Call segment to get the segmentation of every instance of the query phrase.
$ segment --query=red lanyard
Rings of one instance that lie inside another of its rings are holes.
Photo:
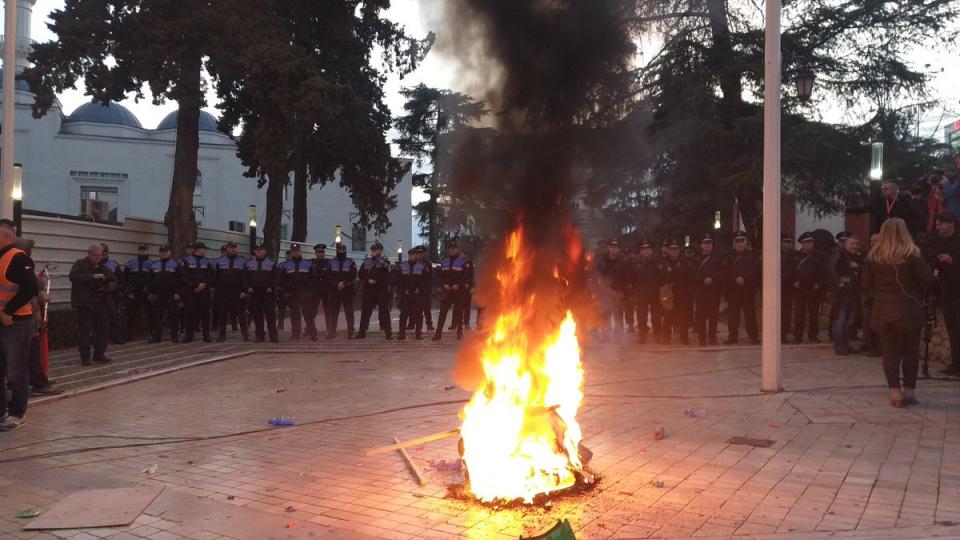
[[[891,212],[895,203],[896,203],[896,199],[892,200],[889,200],[885,201],[887,217],[890,218],[892,217]]]

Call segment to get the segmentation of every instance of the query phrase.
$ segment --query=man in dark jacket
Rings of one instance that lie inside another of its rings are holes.
[[[389,306],[389,285],[391,270],[389,260],[382,255],[383,245],[376,241],[371,247],[371,255],[363,261],[359,270],[359,279],[362,286],[361,315],[359,329],[355,337],[360,340],[365,338],[373,311],[376,307],[378,311],[380,328],[385,332],[385,338],[388,340],[392,339],[392,331]],[[446,312],[441,314],[438,330],[442,327]]]
[[[949,337],[951,353],[951,364],[940,373],[951,375],[960,375],[960,233],[957,229],[956,218],[949,212],[943,212],[936,217],[935,222],[937,237],[932,239],[928,253],[936,272],[940,290],[939,296],[943,312],[944,325]]]
[[[647,324],[648,316],[651,322],[652,330],[655,340],[660,340],[662,333],[662,310],[660,305],[659,290],[660,285],[656,271],[658,260],[654,257],[653,248],[649,241],[641,241],[639,257],[631,269],[635,299],[637,318],[638,343],[642,344],[646,343],[649,329]]]
[[[308,335],[312,336],[316,334],[315,321],[306,317],[307,310],[302,309],[309,302],[308,297],[312,295],[311,284],[311,262],[302,258],[300,244],[291,244],[290,258],[279,265],[280,279],[280,287],[282,294],[290,313],[291,331],[290,340],[295,341],[300,339],[304,324]]]
[[[208,343],[212,342],[210,331],[210,293],[214,278],[214,271],[213,262],[205,257],[207,248],[204,243],[199,242],[194,245],[194,253],[181,259],[180,268],[180,277],[184,284],[185,322],[185,343],[192,342],[197,325],[201,329],[204,342]]]
[[[0,358],[0,426],[0,430],[7,431],[17,429],[23,425],[29,397],[30,375],[30,344],[35,332],[35,322],[30,301],[40,292],[32,263],[25,253],[14,246],[15,234],[13,223],[4,219],[0,224],[0,285],[4,285],[0,293]],[[9,406],[6,399],[8,386],[11,392]]]
[[[692,273],[692,281],[694,290],[696,306],[696,317],[695,326],[697,330],[698,338],[700,346],[717,344],[717,327],[722,285],[722,263],[720,257],[714,254],[714,243],[712,238],[707,234],[700,243],[701,253],[697,258]]]
[[[254,258],[247,261],[245,273],[245,283],[247,294],[250,299],[255,330],[255,342],[260,343],[269,335],[270,343],[278,343],[278,336],[276,316],[276,297],[275,292],[279,282],[279,275],[277,267],[273,261],[266,257],[266,251],[263,245],[257,245],[254,250]]]
[[[355,262],[347,256],[346,246],[340,242],[336,246],[336,257],[330,261],[331,268],[328,274],[330,281],[329,286],[331,291],[330,304],[331,309],[329,314],[327,340],[335,337],[339,320],[340,309],[343,309],[348,327],[347,338],[352,340],[354,332],[354,313],[353,302],[355,291],[355,284],[357,277],[357,270]]]
[[[825,280],[825,265],[821,256],[815,249],[814,236],[808,232],[800,236],[801,251],[791,279],[794,296],[794,343],[801,343],[804,327],[808,330],[807,336],[811,343],[819,342],[819,314]]]
[[[329,332],[329,322],[327,315],[330,308],[329,293],[330,295],[329,273],[331,269],[330,261],[326,257],[327,246],[322,243],[314,245],[315,256],[311,264],[310,271],[311,279],[310,283],[312,294],[310,302],[305,312],[305,317],[309,320],[314,320],[319,311],[323,309],[325,324],[325,332]],[[310,339],[314,341],[318,339],[316,333],[310,335]]]
[[[77,340],[82,365],[91,365],[91,333],[93,340],[93,362],[108,363],[112,360],[105,356],[110,327],[108,297],[116,287],[116,278],[114,273],[102,265],[103,247],[98,244],[91,244],[88,248],[88,256],[76,261],[71,269],[69,276],[71,283],[71,304],[74,311],[77,327]]]
[[[781,237],[781,342],[787,342],[787,335],[792,327],[792,318],[795,298],[792,279],[797,264],[799,260],[799,254],[795,247],[795,242],[792,235],[784,233]]]
[[[900,218],[904,220],[912,234],[916,235],[916,220],[913,214],[912,204],[909,196],[901,196],[898,184],[892,180],[887,180],[883,182],[881,190],[883,197],[875,207],[872,212],[872,224],[871,228],[872,232],[878,232],[883,223],[889,219],[894,218]]]
[[[219,325],[217,341],[222,342],[226,340],[226,327],[235,315],[238,319],[243,341],[249,340],[246,312],[243,301],[246,296],[243,286],[243,280],[246,262],[245,258],[238,255],[238,247],[232,242],[227,245],[226,255],[213,262],[216,270],[215,284],[216,288],[216,302],[217,317]]]
[[[661,287],[661,297],[666,299],[662,306],[664,315],[663,320],[662,333],[658,341],[664,344],[670,344],[674,330],[679,335],[682,343],[687,344],[689,340],[687,330],[684,323],[684,313],[687,308],[684,304],[686,299],[683,290],[688,280],[685,274],[685,268],[681,263],[680,245],[677,240],[668,241],[667,259],[661,260],[657,267],[657,279]]]
[[[153,261],[150,260],[148,253],[148,246],[144,244],[139,244],[137,253],[137,257],[128,261],[124,267],[124,274],[126,305],[126,318],[125,337],[127,341],[132,340],[138,319],[142,321],[141,311],[149,312],[149,302],[147,301],[148,287],[150,281]]]
[[[179,331],[182,323],[178,313],[178,304],[181,300],[180,292],[182,285],[179,275],[179,266],[177,261],[173,258],[171,249],[167,246],[160,246],[159,251],[160,258],[151,264],[151,276],[148,287],[148,300],[151,304],[150,317],[151,336],[150,343],[160,342],[162,337],[162,325],[165,314],[168,322],[172,342],[179,342]]]
[[[755,300],[759,274],[759,261],[753,253],[747,250],[748,237],[745,232],[740,231],[735,234],[733,252],[729,254],[724,262],[725,291],[728,307],[728,323],[729,335],[726,344],[737,344],[739,340],[739,330],[741,315],[743,316],[747,333],[752,343],[759,344],[759,334],[757,325]]]

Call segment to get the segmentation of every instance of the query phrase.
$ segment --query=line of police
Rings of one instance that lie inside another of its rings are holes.
[[[359,266],[347,256],[345,244],[336,244],[336,257],[326,259],[326,244],[315,244],[313,260],[303,259],[299,244],[293,244],[284,263],[276,263],[267,256],[263,246],[255,246],[253,258],[242,257],[234,243],[224,245],[219,258],[209,259],[204,243],[189,244],[183,259],[174,259],[168,246],[160,246],[158,259],[150,259],[147,245],[139,245],[137,257],[122,265],[111,259],[105,245],[99,263],[90,266],[90,275],[107,276],[90,282],[103,285],[95,287],[109,316],[108,329],[80,328],[80,334],[93,334],[119,342],[131,339],[139,317],[147,312],[152,343],[161,341],[165,320],[172,342],[191,342],[198,331],[205,342],[212,342],[211,331],[215,330],[219,341],[225,341],[228,324],[249,340],[247,311],[255,326],[255,341],[278,341],[278,323],[282,329],[285,310],[290,312],[291,340],[307,337],[318,340],[315,318],[323,310],[327,339],[335,338],[341,308],[347,322],[348,338],[365,338],[374,308],[378,311],[380,326],[388,339],[394,338],[390,316],[391,292],[397,292],[401,309],[398,339],[405,339],[407,329],[414,328],[416,339],[422,339],[423,322],[433,331],[430,305],[435,273],[441,294],[440,316],[434,339],[440,340],[447,315],[452,310],[452,327],[462,339],[464,326],[469,327],[469,309],[473,287],[473,265],[451,241],[447,254],[436,268],[427,261],[424,247],[409,249],[407,261],[391,263],[378,242],[371,247],[371,254]],[[361,314],[358,331],[354,334],[354,298],[358,281],[361,288]],[[105,344],[96,347],[94,357],[102,358]],[[86,362],[91,353],[81,345],[81,358]],[[120,313],[125,311],[124,332],[120,331]],[[97,317],[89,317],[95,325]],[[87,264],[83,258],[77,264]]]

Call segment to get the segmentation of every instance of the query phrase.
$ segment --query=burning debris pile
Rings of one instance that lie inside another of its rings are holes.
[[[568,213],[583,189],[579,172],[596,166],[591,157],[597,131],[617,122],[633,80],[630,63],[635,53],[633,18],[637,0],[436,0],[423,9],[441,18],[432,25],[439,30],[434,50],[456,63],[466,92],[482,99],[493,112],[493,129],[464,130],[452,144],[451,160],[439,164],[455,196],[464,195],[502,218],[500,242],[487,248],[475,298],[484,307],[489,333],[472,335],[460,352],[453,378],[475,394],[462,411],[461,446],[470,492],[482,501],[513,500],[532,502],[535,496],[561,490],[591,476],[583,470],[580,427],[575,416],[582,400],[583,374],[577,324],[591,316],[582,274],[584,264],[580,240]]]

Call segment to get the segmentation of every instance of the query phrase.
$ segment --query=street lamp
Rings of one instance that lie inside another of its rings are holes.
[[[257,232],[256,209],[256,205],[251,204],[249,207],[249,252],[253,254],[257,241]]]
[[[13,206],[13,220],[15,225],[17,237],[22,236],[22,164],[15,162],[14,167],[13,185],[11,195]]]
[[[336,225],[335,230],[335,244],[339,244],[342,243],[342,228],[340,225]]]
[[[797,74],[795,82],[798,97],[800,101],[806,103],[811,97],[815,80],[815,74],[809,70],[804,70]]]
[[[397,245],[397,253],[398,263],[402,263],[402,257],[403,247],[402,240],[398,240]]]
[[[719,231],[720,230],[722,226],[721,221],[721,213],[718,209],[718,211],[715,211],[715,217],[713,227],[715,231]]]
[[[883,166],[884,142],[875,142],[871,144],[871,159],[870,180],[875,181],[881,180],[883,175]]]

